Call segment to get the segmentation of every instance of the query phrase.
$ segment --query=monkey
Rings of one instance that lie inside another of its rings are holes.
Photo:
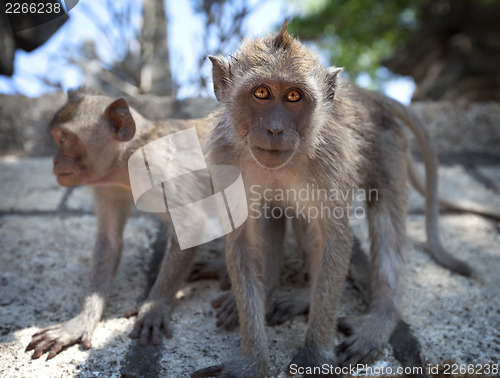
[[[117,269],[121,256],[123,231],[129,212],[132,198],[127,161],[132,153],[144,145],[170,133],[194,127],[201,141],[206,139],[211,123],[201,119],[152,122],[143,117],[122,98],[112,99],[103,95],[80,90],[68,92],[68,101],[55,115],[49,130],[58,146],[53,161],[53,172],[59,184],[66,187],[92,185],[97,219],[98,231],[93,253],[90,273],[79,314],[64,323],[48,327],[34,334],[26,350],[33,351],[33,358],[38,358],[47,352],[47,359],[53,358],[66,346],[81,342],[85,349],[91,348],[92,334],[103,313],[105,298]],[[134,309],[125,312],[127,317],[138,315],[130,337],[139,338],[140,344],[145,345],[151,340],[154,345],[160,344],[161,334],[168,338],[172,337],[172,329],[169,322],[174,303],[174,296],[187,276],[195,253],[195,247],[181,251],[175,234],[171,228],[166,252],[161,264],[159,275],[145,302]],[[172,225],[167,221],[167,227]]]
[[[211,56],[214,93],[221,106],[208,143],[211,164],[234,165],[241,170],[246,189],[249,214],[257,212],[259,216],[250,216],[244,224],[226,237],[225,259],[237,309],[241,335],[241,352],[229,361],[193,372],[192,377],[215,376],[265,376],[269,362],[265,324],[266,300],[276,285],[279,272],[285,219],[284,210],[289,208],[326,209],[324,217],[306,218],[297,209],[291,221],[307,256],[306,263],[310,279],[308,323],[304,342],[289,364],[288,369],[303,367],[316,375],[323,364],[349,365],[373,358],[388,341],[401,316],[405,248],[407,243],[405,216],[407,211],[408,141],[401,123],[406,123],[415,135],[423,152],[426,169],[426,229],[431,254],[441,265],[468,277],[472,272],[467,264],[455,258],[442,248],[437,233],[437,161],[429,136],[416,117],[402,105],[380,94],[364,90],[339,78],[340,67],[322,67],[317,56],[288,33],[286,21],[278,34],[243,42],[229,59]],[[265,198],[266,191],[308,190],[308,184],[320,190],[334,189],[345,194],[355,189],[376,189],[377,197],[367,199],[366,206],[370,240],[371,300],[367,313],[360,317],[345,319],[342,324],[352,332],[335,354],[334,341],[338,308],[351,254],[352,238],[347,211],[351,198],[341,196],[323,201],[318,197],[302,199],[297,197]],[[266,207],[281,210],[276,217],[264,217],[261,212]]]
[[[277,297],[269,307],[266,314],[267,325],[272,326],[281,324],[297,315],[306,314],[309,308],[309,294],[305,289],[288,294],[283,294]],[[219,279],[221,290],[226,291],[230,289],[230,282],[224,262],[219,260],[213,261],[197,261],[188,280],[192,281],[200,279]],[[448,198],[439,196],[438,200],[440,208],[461,212],[468,212],[491,218],[495,220],[500,220],[500,213],[499,209],[468,200],[453,198]],[[238,325],[238,320],[234,298],[230,291],[221,295],[212,301],[212,306],[218,310],[216,326],[231,330]],[[410,183],[421,195],[426,196],[426,188],[415,167],[415,163],[410,155],[408,158],[408,170]],[[452,265],[446,263],[446,254],[444,262],[439,255],[435,256],[431,254],[437,263],[453,272],[467,276],[474,276],[473,272],[468,266],[458,263],[458,267],[463,269],[457,269]],[[299,247],[305,244],[299,239],[301,230],[295,230],[295,234]],[[307,254],[302,248],[302,255],[307,259]],[[430,228],[426,232],[431,232],[437,228]],[[426,206],[433,206],[430,202]]]

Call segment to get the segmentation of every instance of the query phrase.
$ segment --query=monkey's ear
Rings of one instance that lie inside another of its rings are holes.
[[[136,129],[135,122],[130,112],[127,102],[123,98],[119,98],[108,105],[105,111],[105,117],[110,126],[113,136],[115,140],[124,142],[130,140],[135,134]]]
[[[226,102],[229,100],[228,95],[228,88],[231,80],[230,65],[228,61],[224,57],[220,57],[208,56],[213,65],[212,72],[214,91],[216,97],[219,102]]]
[[[338,74],[344,69],[341,67],[328,67],[326,71],[328,87],[327,90],[327,99],[332,100],[334,98],[336,90],[338,79]]]

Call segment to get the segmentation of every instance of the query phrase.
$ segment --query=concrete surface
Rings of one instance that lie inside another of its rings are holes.
[[[154,267],[161,257],[163,236],[161,222],[147,214],[135,212],[126,226],[123,257],[109,297],[104,315],[94,334],[93,349],[86,351],[79,345],[71,346],[49,361],[43,357],[35,361],[25,350],[33,334],[43,327],[70,319],[78,312],[82,284],[85,280],[96,230],[89,189],[85,188],[70,190],[59,187],[51,174],[50,158],[19,158],[4,155],[0,160],[0,377],[168,377],[187,376],[194,370],[229,359],[239,347],[239,332],[218,330],[215,326],[215,312],[209,304],[220,292],[217,282],[209,280],[186,284],[178,294],[178,305],[173,315],[174,337],[158,347],[141,347],[127,336],[136,320],[123,318],[123,313],[143,298],[154,277]],[[500,223],[476,215],[448,213],[440,217],[443,244],[456,256],[469,262],[481,277],[475,280],[452,274],[436,265],[425,251],[424,225],[421,198],[413,191],[410,196],[411,206],[407,224],[409,239],[406,294],[404,302],[404,319],[410,325],[409,332],[417,341],[413,346],[403,340],[403,348],[426,367],[444,363],[475,364],[500,363]],[[468,167],[456,165],[441,168],[442,194],[472,198],[500,207],[500,163]],[[303,341],[306,325],[304,316],[300,316],[278,327],[267,327],[271,360],[269,376],[285,376],[285,368]],[[280,292],[288,292],[301,283],[302,272],[300,258],[293,238],[287,237],[287,253]],[[340,314],[359,314],[367,307],[351,282],[346,282]],[[400,364],[397,343],[386,347],[371,367],[397,368]],[[198,259],[214,259],[220,256],[221,240],[204,247]],[[363,221],[355,221],[353,226],[366,252],[367,248],[367,231]],[[345,337],[339,332],[337,344]]]

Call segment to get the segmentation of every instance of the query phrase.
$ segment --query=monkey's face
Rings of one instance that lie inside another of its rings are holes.
[[[57,151],[53,160],[53,172],[61,186],[100,185],[112,183],[124,184],[122,176],[117,182],[115,177],[120,177],[121,167],[116,167],[118,155],[123,149],[123,143],[132,139],[135,134],[135,123],[125,100],[121,98],[113,101],[105,96],[93,95],[87,95],[76,100],[70,101],[56,113],[50,129],[51,134],[57,145]],[[103,109],[103,102],[111,102]]]
[[[59,184],[65,187],[76,186],[83,184],[86,170],[86,153],[80,138],[74,133],[61,127],[55,127],[51,129],[51,134],[57,145],[57,151],[53,159],[53,172],[56,177]]]
[[[238,96],[239,109],[249,109],[234,116],[238,119],[235,124],[240,128],[240,135],[246,135],[252,155],[261,165],[267,168],[278,168],[288,163],[293,157],[299,147],[305,125],[309,124],[311,112],[314,107],[314,102],[305,89],[295,83],[285,83],[266,80],[250,86],[249,90],[243,90]]]

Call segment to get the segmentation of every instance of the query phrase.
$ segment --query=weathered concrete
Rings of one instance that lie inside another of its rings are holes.
[[[500,102],[478,102],[476,103],[439,101],[441,102],[414,102],[411,107],[423,121],[435,145],[436,149],[444,159],[450,155],[454,157],[460,156],[464,159],[469,159],[469,155],[484,155],[496,158],[496,162],[500,164]]]
[[[136,211],[126,227],[123,258],[111,291],[103,320],[99,323],[93,338],[93,349],[86,351],[79,345],[71,346],[50,361],[31,359],[31,354],[24,351],[33,333],[46,326],[67,320],[77,313],[81,296],[81,286],[86,277],[95,233],[95,222],[88,188],[80,188],[70,191],[60,188],[50,174],[51,162],[49,158],[24,158],[2,157],[0,161],[0,377],[121,377],[186,376],[195,369],[226,360],[239,348],[239,333],[219,330],[215,328],[215,312],[209,304],[220,292],[217,282],[207,281],[186,284],[178,294],[178,305],[173,315],[174,337],[158,347],[141,347],[127,336],[133,327],[134,319],[125,319],[122,314],[143,298],[162,254],[162,226],[158,219]],[[407,260],[408,265],[404,317],[420,346],[423,363],[432,365],[449,361],[464,364],[500,363],[500,330],[499,293],[500,246],[499,223],[474,215],[449,213],[441,216],[441,233],[444,245],[456,256],[469,261],[482,279],[469,279],[452,274],[436,265],[425,251],[424,225],[420,197],[411,193],[411,214],[408,218],[409,246]],[[277,327],[267,327],[271,359],[269,376],[284,376],[287,364],[302,343],[306,327],[304,315]],[[474,198],[488,204],[500,204],[497,194],[485,187],[460,166],[442,167],[440,173],[444,193]],[[279,292],[291,291],[302,284],[302,262],[293,238],[289,235],[286,242],[287,255]],[[345,286],[341,314],[360,314],[366,307],[359,293],[349,281]],[[394,357],[394,349],[389,345],[371,366],[396,368],[400,365]],[[218,241],[203,247],[199,259],[219,258],[222,242]],[[500,166],[477,167],[477,170],[495,182],[500,182]],[[353,228],[367,251],[367,230],[363,221],[353,221]],[[339,332],[337,344],[345,337]]]

